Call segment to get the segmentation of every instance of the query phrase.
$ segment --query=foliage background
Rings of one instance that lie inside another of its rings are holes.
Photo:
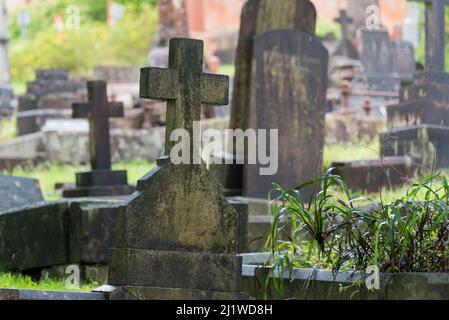
[[[34,69],[56,67],[66,68],[74,75],[86,76],[94,66],[121,65],[143,65],[157,27],[158,15],[155,0],[115,0],[124,6],[125,12],[124,16],[113,29],[109,28],[107,22],[107,0],[61,0],[57,1],[38,3],[19,8],[9,15],[9,25],[11,41],[10,51],[12,79],[14,83],[23,83],[34,79]],[[54,21],[56,15],[60,15],[65,23],[67,7],[74,4],[80,8],[80,29],[66,30],[57,32]],[[31,18],[27,30],[27,39],[23,40],[21,36],[21,29],[17,22],[17,14],[23,10],[27,10]]]

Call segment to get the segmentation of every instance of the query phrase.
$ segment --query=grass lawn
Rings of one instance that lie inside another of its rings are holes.
[[[46,200],[54,200],[59,199],[61,195],[55,192],[55,183],[75,183],[75,173],[79,172],[90,171],[90,165],[68,165],[44,164],[33,168],[23,168],[19,167],[15,168],[11,174],[17,176],[37,179],[40,183],[41,188]],[[155,163],[150,163],[143,161],[136,161],[129,163],[117,163],[112,166],[114,170],[127,170],[128,174],[128,182],[135,185],[138,179],[142,177],[155,166]]]
[[[99,286],[97,283],[81,284],[79,289],[67,289],[65,283],[65,279],[59,279],[43,278],[38,281],[34,281],[31,277],[18,274],[4,273],[0,273],[0,288],[7,289],[27,289],[36,290],[59,291],[89,292],[91,291]]]
[[[380,149],[379,142],[376,140],[369,144],[339,144],[325,145],[323,153],[324,168],[329,168],[333,162],[342,161],[346,161],[350,160],[354,161],[361,160],[378,159],[380,156]]]

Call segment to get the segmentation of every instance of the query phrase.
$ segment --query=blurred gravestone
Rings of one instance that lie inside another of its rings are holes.
[[[406,155],[419,157],[426,168],[449,168],[449,107],[449,74],[445,73],[445,63],[444,56],[445,43],[444,39],[445,29],[445,6],[449,4],[448,0],[433,0],[426,2],[426,71],[415,72],[412,84],[401,89],[400,98],[400,103],[388,108],[388,126],[390,130],[382,136],[382,149],[387,156],[395,156]]]
[[[0,203],[0,212],[8,211],[20,207],[38,202],[43,201],[42,193],[39,186],[39,182],[36,180],[5,175],[0,174],[0,193],[2,196]]]
[[[27,83],[27,92],[18,98],[17,129],[19,135],[24,135],[39,131],[44,126],[47,119],[52,118],[70,118],[71,114],[71,104],[78,101],[84,101],[86,97],[85,84],[85,80],[76,78],[70,79],[67,70],[61,69],[42,69],[36,71],[36,77],[35,81]]]
[[[425,36],[426,66],[426,70],[437,71],[445,71],[445,35],[446,37],[445,18],[446,6],[449,5],[449,0],[409,0],[412,1],[425,3],[425,30],[426,34]]]
[[[393,62],[392,44],[390,40],[388,32],[385,30],[369,30],[363,27],[359,32],[361,47],[360,59],[364,67],[368,80],[369,85],[371,90],[386,91],[399,91],[401,82],[399,76],[394,73]]]
[[[340,10],[340,16],[334,20],[335,22],[341,25],[341,29],[342,37],[338,44],[336,51],[333,55],[340,55],[354,59],[358,59],[358,54],[356,48],[352,44],[351,40],[352,38],[349,33],[349,26],[353,23],[353,19],[348,16],[346,10]]]
[[[254,40],[254,52],[251,85],[251,94],[249,118],[249,127],[255,129],[277,129],[279,136],[279,144],[275,150],[267,149],[267,154],[278,153],[278,171],[273,175],[262,175],[260,171],[262,165],[245,164],[243,195],[254,198],[266,198],[273,182],[277,183],[286,188],[292,188],[319,175],[322,170],[322,152],[324,145],[324,123],[326,99],[328,52],[317,38],[305,33],[295,30],[277,30],[257,35]],[[252,146],[248,146],[251,152]]]
[[[316,11],[314,6],[309,0],[285,0],[281,3],[277,0],[248,0],[242,10],[240,32],[236,58],[236,66],[232,104],[231,128],[245,130],[248,126],[248,118],[251,82],[252,66],[251,67],[254,52],[253,41],[254,37],[261,33],[277,29],[296,29],[314,35],[316,24]]]
[[[255,53],[254,48],[254,38],[259,34],[273,30],[280,29],[295,29],[313,35],[315,34],[316,20],[316,10],[313,4],[307,0],[285,0],[281,2],[277,0],[249,0],[245,4],[242,10],[240,31],[236,57],[236,67],[232,100],[231,120],[230,127],[233,129],[239,129],[246,130],[249,125],[249,115],[251,91],[252,63],[253,57]],[[225,166],[226,173],[223,184],[227,190],[241,190],[243,182],[243,166],[234,164]],[[239,157],[236,150],[227,150],[233,154],[223,156],[223,158],[231,157],[235,160]],[[233,191],[228,194],[233,194]]]
[[[392,63],[394,72],[399,74],[403,83],[406,82],[412,82],[413,74],[416,70],[416,66],[414,50],[412,44],[406,41],[394,41],[391,43]]]

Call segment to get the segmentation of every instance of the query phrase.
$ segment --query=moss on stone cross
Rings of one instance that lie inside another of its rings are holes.
[[[203,73],[203,41],[183,38],[175,38],[170,40],[169,69],[150,67],[141,69],[140,88],[140,97],[146,99],[167,100],[167,108],[166,143],[165,153],[168,157],[175,142],[170,141],[171,133],[177,129],[185,129],[189,134],[192,159],[196,159],[200,151],[193,143],[193,136],[200,133],[194,131],[193,121],[200,121],[201,111],[201,105],[227,105],[229,98],[229,76]]]

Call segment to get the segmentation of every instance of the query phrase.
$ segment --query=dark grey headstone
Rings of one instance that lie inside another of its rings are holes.
[[[414,49],[411,43],[406,41],[392,41],[391,44],[391,51],[392,57],[393,71],[399,74],[403,77],[412,79],[413,74],[416,70],[416,64],[415,60]]]
[[[5,175],[0,174],[0,194],[2,195],[2,199],[0,202],[0,212],[3,212],[23,206],[35,203],[43,200],[42,193],[39,186],[39,182],[36,180]]]
[[[69,78],[68,70],[64,69],[39,69],[37,70],[36,71],[36,80],[54,81],[55,80],[68,80]]]
[[[318,39],[308,34],[295,30],[275,30],[257,36],[254,40],[254,51],[250,109],[249,116],[249,127],[255,129],[279,129],[279,143],[278,148],[279,164],[277,173],[273,175],[260,175],[260,169],[265,166],[259,165],[245,164],[244,173],[244,195],[249,197],[266,198],[273,182],[278,183],[286,188],[292,188],[313,178],[322,171],[321,156],[324,144],[324,127],[327,81],[328,52]],[[276,149],[266,153],[271,155]]]
[[[374,31],[363,29],[361,31],[361,41],[362,49],[360,58],[367,74],[375,73],[392,73],[393,69],[393,64],[391,50],[391,42],[387,31],[381,30]]]
[[[361,29],[360,32],[361,50],[360,59],[364,67],[369,85],[371,90],[384,91],[396,91],[400,89],[401,81],[401,77],[395,73],[392,44],[388,32],[384,30],[371,30]]]
[[[3,108],[11,108],[11,101],[13,97],[13,93],[11,89],[8,87],[4,86],[0,86],[0,109]]]

